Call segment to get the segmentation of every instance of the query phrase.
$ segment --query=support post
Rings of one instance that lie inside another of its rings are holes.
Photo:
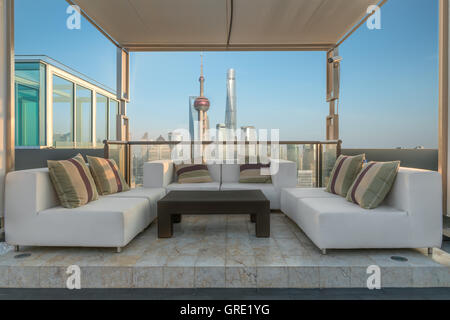
[[[448,111],[449,91],[449,38],[449,0],[440,0],[439,3],[439,130],[439,156],[438,169],[442,176],[443,208],[443,214],[448,216],[448,182],[450,178],[448,170],[449,162],[448,152],[449,146],[449,141],[448,137],[449,133],[448,129],[449,115]]]
[[[122,48],[117,48],[117,97],[119,101],[119,113],[117,116],[117,123],[116,130],[117,140],[121,140],[123,141],[128,139],[124,125],[126,115],[127,107],[127,102],[129,102],[129,86],[130,88],[129,73],[130,68],[129,65],[129,53]]]
[[[339,54],[338,48],[328,51],[326,57],[327,83],[327,101],[329,104],[329,114],[326,118],[326,140],[339,140],[339,122],[338,109],[337,111],[339,97],[340,85],[340,66],[339,62],[334,63],[329,60]]]
[[[0,132],[0,224],[0,228],[4,228],[4,191],[6,174],[10,171],[14,170],[15,162],[15,111],[14,88],[14,0],[0,0]]]

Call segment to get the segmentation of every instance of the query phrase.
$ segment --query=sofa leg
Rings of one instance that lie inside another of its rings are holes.
[[[433,248],[428,248],[427,251],[429,256],[432,256],[433,252]]]
[[[327,249],[321,249],[322,254],[325,255],[327,254]]]
[[[122,249],[121,247],[117,247],[117,253],[121,253]]]
[[[17,252],[19,252],[20,248],[19,245],[15,245],[14,247],[14,251]]]

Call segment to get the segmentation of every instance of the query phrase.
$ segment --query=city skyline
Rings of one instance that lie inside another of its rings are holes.
[[[341,138],[345,147],[414,147],[420,145],[430,148],[437,148],[438,91],[437,46],[437,1],[411,0],[388,1],[382,10],[382,30],[372,30],[362,27],[341,46],[340,54],[343,58],[341,73],[341,97],[339,104]],[[239,71],[239,125],[251,124],[264,129],[279,128],[281,140],[325,139],[325,119],[328,109],[325,99],[325,53],[309,52],[206,52],[205,57],[205,74],[208,79],[208,96],[213,107],[209,112],[210,124],[222,123],[226,98],[223,80],[226,70],[231,67]],[[116,48],[83,18],[80,31],[65,28],[67,2],[16,0],[16,54],[45,54],[111,87],[115,87]],[[197,91],[194,79],[198,77],[198,52],[169,53],[165,52],[131,53],[131,99],[128,109],[132,137],[137,138],[147,131],[152,138],[179,128],[189,128],[186,119],[186,97]],[[67,39],[63,43],[57,39]]]

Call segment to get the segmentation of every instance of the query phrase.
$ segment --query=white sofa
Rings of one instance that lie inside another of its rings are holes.
[[[99,197],[99,199],[77,208],[69,209],[60,206],[48,173],[48,168],[37,169],[17,171],[9,173],[6,178],[5,203],[5,230],[6,242],[11,245],[17,246],[53,246],[116,247],[118,251],[129,243],[135,236],[146,228],[156,217],[157,201],[166,194],[165,188],[136,188],[125,192]]]
[[[294,188],[297,184],[297,168],[295,162],[283,160],[270,160],[271,166],[275,166],[279,169],[272,175],[272,184],[254,183],[239,183],[240,168],[240,164],[209,164],[208,167],[213,182],[209,183],[188,183],[182,184],[176,183],[177,179],[172,159],[147,162],[144,165],[144,187],[151,188],[165,188],[169,191],[174,190],[261,190],[270,202],[270,208],[274,210],[280,209],[280,197],[282,188]]]
[[[400,168],[392,189],[382,205],[374,209],[368,210],[349,202],[345,198],[327,192],[322,189],[315,189],[287,188],[282,190],[281,197],[281,210],[297,224],[315,244],[319,248],[325,253],[327,249],[388,248],[427,248],[440,247],[442,240],[442,202],[441,175],[437,172],[416,169]]]

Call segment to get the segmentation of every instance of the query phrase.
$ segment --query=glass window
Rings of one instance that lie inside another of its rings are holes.
[[[73,145],[73,94],[74,87],[73,83],[54,75],[53,78],[53,145],[56,147],[67,147]]]
[[[109,122],[109,140],[116,140],[117,138],[117,134],[116,130],[117,126],[117,116],[119,113],[119,105],[118,101],[110,99]]]
[[[77,85],[76,88],[76,117],[75,121],[76,127],[76,134],[75,134],[77,145],[78,146],[86,147],[92,145],[92,91],[81,86]]]
[[[19,62],[15,64],[15,88],[16,102],[15,106],[16,118],[15,132],[16,140],[16,145],[21,146],[37,146],[46,144],[46,134],[45,130],[46,116],[45,65],[40,63],[31,63]]]
[[[96,124],[95,128],[96,132],[96,138],[95,140],[97,144],[102,144],[104,140],[108,139],[107,138],[107,125],[108,117],[107,113],[108,103],[108,98],[100,94],[96,94]]]

